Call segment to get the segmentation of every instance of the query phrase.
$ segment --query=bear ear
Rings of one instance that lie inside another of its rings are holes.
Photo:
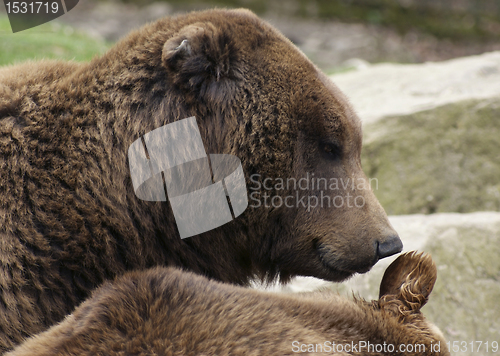
[[[195,23],[184,27],[164,43],[162,54],[162,63],[175,84],[180,87],[191,91],[196,89],[200,90],[208,82],[217,82],[226,77],[231,77],[233,73],[232,70],[237,59],[234,43],[230,35],[223,31],[219,30],[210,22],[204,23]]]
[[[168,68],[176,68],[184,60],[192,55],[192,45],[195,45],[199,47],[199,43],[205,39],[212,37],[214,29],[210,23],[204,24],[194,24],[184,27],[176,34],[165,42],[162,53],[162,63]]]
[[[406,310],[418,312],[427,301],[437,278],[437,268],[430,255],[419,254],[413,251],[401,255],[387,268],[382,279],[379,298],[387,300],[394,299],[399,300],[404,306]]]

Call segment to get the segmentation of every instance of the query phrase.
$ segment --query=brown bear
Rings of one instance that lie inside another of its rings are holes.
[[[426,320],[419,310],[427,301],[436,279],[436,268],[429,255],[408,253],[398,257],[387,269],[381,283],[379,300],[369,302],[359,299],[346,299],[331,291],[296,294],[280,294],[253,290],[209,280],[203,277],[171,268],[159,267],[144,271],[130,272],[113,282],[107,282],[60,324],[34,337],[18,347],[7,356],[100,355],[278,355],[308,354],[379,355],[449,355],[445,341],[439,329]]]
[[[379,259],[401,251],[402,244],[369,186],[360,165],[361,123],[343,94],[288,39],[247,10],[211,10],[162,19],[130,34],[106,53],[88,63],[50,61],[32,62],[0,69],[0,350],[4,350],[60,321],[104,281],[130,270],[139,270],[161,265],[181,267],[223,282],[245,285],[254,278],[286,281],[294,275],[314,276],[333,281],[341,281],[355,273],[367,272]],[[181,240],[169,202],[140,200],[134,193],[128,159],[128,148],[148,132],[189,117],[195,117],[206,153],[234,155],[239,158],[252,198],[245,212],[224,226]],[[272,197],[271,203],[264,201],[266,194]]]

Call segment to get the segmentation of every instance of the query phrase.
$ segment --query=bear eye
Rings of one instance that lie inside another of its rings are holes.
[[[320,145],[320,149],[321,151],[327,158],[332,159],[339,159],[341,156],[342,151],[340,146],[334,143],[328,142],[321,142]]]

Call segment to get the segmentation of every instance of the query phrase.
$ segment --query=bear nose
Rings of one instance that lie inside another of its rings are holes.
[[[393,255],[402,251],[403,245],[398,235],[392,235],[385,239],[387,240],[380,242],[379,241],[377,248],[377,253],[380,259]]]

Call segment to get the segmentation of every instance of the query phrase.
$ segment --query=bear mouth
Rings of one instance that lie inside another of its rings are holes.
[[[328,273],[330,275],[328,279],[334,281],[342,281],[347,279],[355,274],[363,274],[368,272],[377,263],[379,259],[376,253],[372,260],[361,264],[357,264],[355,263],[351,264],[348,259],[338,257],[335,252],[329,247],[319,243],[316,247],[317,256],[322,266]]]

